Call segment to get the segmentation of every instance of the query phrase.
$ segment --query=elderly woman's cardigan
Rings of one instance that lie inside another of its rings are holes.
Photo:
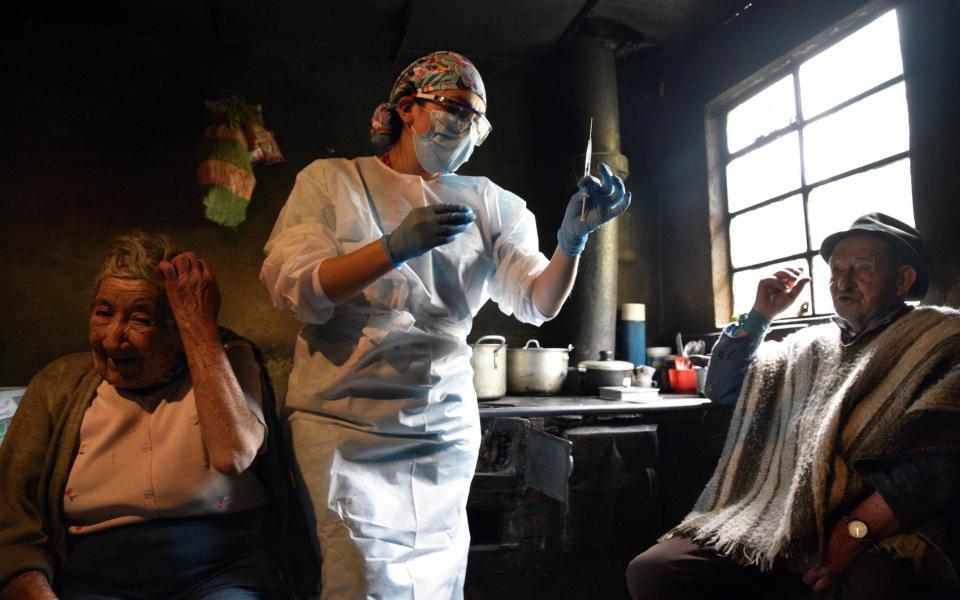
[[[80,429],[84,414],[94,398],[102,377],[94,367],[91,352],[65,356],[45,367],[32,379],[11,423],[0,450],[0,590],[17,574],[32,570],[43,572],[52,583],[67,556],[67,532],[63,517],[63,493],[77,450]],[[312,555],[302,518],[282,456],[283,450],[275,417],[272,388],[256,347],[251,344],[260,363],[263,407],[269,433],[267,448],[256,460],[252,467],[284,519],[282,535],[275,536],[276,551],[287,556],[277,561],[286,568],[285,577],[298,579],[290,585],[316,589],[315,581],[307,581],[312,575],[304,572],[304,549],[308,558]],[[221,328],[222,342],[238,339],[238,335]]]
[[[718,466],[696,505],[684,521],[665,536],[681,535],[718,548],[739,562],[769,569],[777,557],[812,556],[821,551],[830,534],[829,527],[873,491],[861,468],[870,461],[938,454],[960,454],[960,313],[950,308],[920,307],[897,320],[869,342],[842,346],[838,327],[833,324],[810,327],[779,341],[762,344],[747,374]],[[949,520],[957,515],[946,515],[947,519],[922,524],[919,528],[882,540],[880,546],[899,556],[909,557],[946,579],[956,579],[956,553]]]

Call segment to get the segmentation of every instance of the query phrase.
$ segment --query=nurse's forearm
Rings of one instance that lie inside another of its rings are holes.
[[[391,260],[387,255],[379,239],[353,252],[324,260],[318,267],[318,278],[323,291],[332,302],[339,303],[349,299],[390,271],[395,268]]]
[[[532,296],[534,303],[539,311],[544,315],[551,318],[557,315],[571,292],[577,272],[579,260],[579,256],[569,256],[562,252],[558,246],[545,270],[534,280]]]

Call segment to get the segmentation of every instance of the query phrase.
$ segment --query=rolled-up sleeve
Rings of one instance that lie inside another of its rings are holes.
[[[762,336],[747,335],[735,337],[736,325],[729,325],[723,331],[713,348],[711,353],[705,386],[705,394],[714,403],[721,406],[734,407],[739,397],[745,375],[762,341]]]
[[[871,483],[891,509],[902,528],[909,528],[927,519],[943,514],[960,500],[960,456],[950,455],[933,455],[874,462],[864,469]]]
[[[533,285],[535,280],[543,271],[549,262],[540,251],[535,219],[522,200],[509,192],[501,189],[497,205],[502,214],[503,229],[494,241],[493,249],[495,264],[495,271],[491,287],[491,297],[505,315],[513,315],[520,321],[538,326],[550,319],[537,308],[533,300]]]
[[[318,267],[324,260],[340,253],[335,234],[334,205],[321,179],[301,172],[286,204],[281,212],[265,249],[266,257],[260,272],[260,278],[266,287],[275,306],[280,310],[291,313],[300,321],[306,323],[324,323],[332,316],[334,306],[323,290],[318,278]]]

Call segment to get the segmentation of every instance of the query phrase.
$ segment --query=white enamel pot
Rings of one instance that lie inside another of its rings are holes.
[[[505,396],[507,388],[507,350],[505,337],[497,335],[488,335],[480,338],[474,342],[471,362],[474,372],[473,380],[478,400],[494,400]]]
[[[565,348],[542,348],[536,339],[528,340],[523,348],[515,349],[508,349],[508,392],[513,395],[536,394],[555,394],[561,390],[568,372],[569,354],[573,348],[572,344]]]

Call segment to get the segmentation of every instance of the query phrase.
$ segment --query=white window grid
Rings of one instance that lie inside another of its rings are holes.
[[[716,325],[720,326],[732,320],[734,303],[732,285],[734,274],[786,262],[804,265],[806,274],[812,276],[813,261],[818,259],[820,249],[812,244],[808,206],[809,196],[816,188],[909,158],[909,149],[814,181],[807,180],[804,150],[804,127],[833,115],[862,100],[904,82],[905,74],[901,73],[808,118],[804,116],[800,93],[800,67],[805,61],[846,37],[891,8],[887,3],[880,2],[864,8],[780,60],[769,66],[708,104],[705,111],[708,162],[715,311]],[[726,166],[732,161],[791,133],[797,133],[799,140],[800,186],[736,211],[728,211],[726,189]],[[734,267],[731,260],[729,235],[731,219],[785,200],[800,195],[803,210],[806,247],[803,251]],[[768,133],[733,152],[729,152],[726,136],[726,115],[733,108],[791,73],[796,116],[788,125]],[[832,307],[816,306],[813,287],[817,283],[810,281],[810,297],[813,304],[805,316],[822,316],[833,313]]]

